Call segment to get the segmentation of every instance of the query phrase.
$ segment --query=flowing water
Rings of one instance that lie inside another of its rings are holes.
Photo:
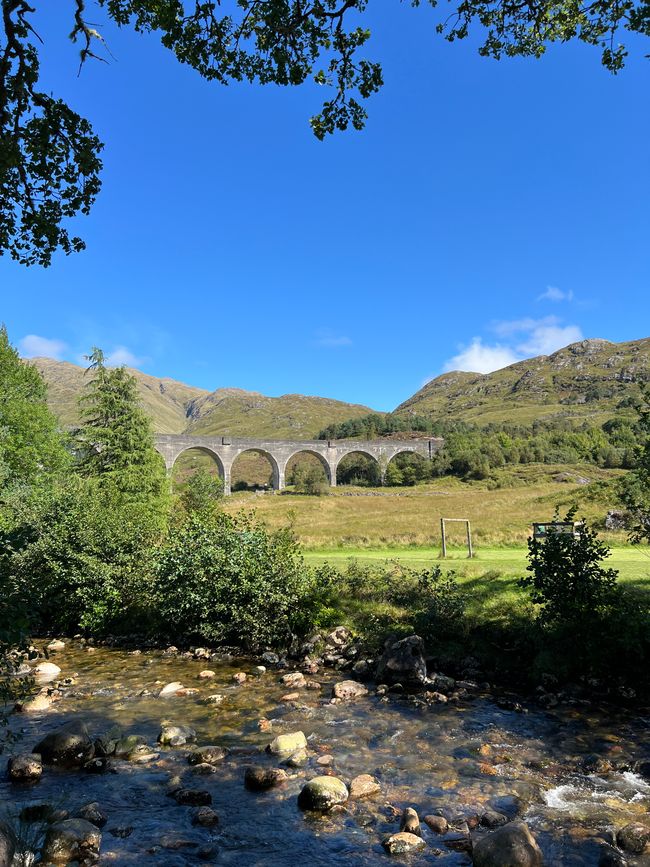
[[[331,670],[318,676],[322,690],[301,690],[298,702],[284,704],[280,698],[289,690],[278,682],[281,672],[270,670],[237,687],[231,679],[235,671],[254,671],[255,661],[200,662],[181,657],[165,658],[159,651],[136,654],[101,648],[90,651],[73,642],[55,657],[64,677],[73,676],[75,681],[47,713],[14,714],[11,725],[23,737],[9,751],[28,752],[44,734],[73,719],[85,721],[93,738],[117,727],[125,734],[142,734],[159,756],[144,765],[115,758],[105,775],[45,768],[41,782],[27,787],[0,781],[0,797],[5,814],[16,816],[25,804],[45,801],[73,812],[86,802],[97,801],[109,818],[103,831],[100,864],[182,865],[215,863],[251,867],[293,867],[297,864],[371,865],[391,862],[380,845],[385,836],[398,830],[403,807],[414,806],[420,814],[475,815],[488,807],[524,818],[534,832],[548,865],[597,865],[603,841],[611,841],[613,831],[632,821],[650,821],[650,785],[631,771],[583,772],[586,757],[599,757],[620,768],[650,757],[650,721],[638,714],[575,707],[525,713],[502,710],[486,695],[467,696],[457,703],[420,708],[398,694],[382,698],[372,695],[342,704],[329,704],[332,683],[343,678]],[[348,803],[342,811],[323,817],[301,813],[296,798],[305,780],[325,772],[315,760],[326,753],[333,757],[329,770],[347,782],[358,774],[374,774],[382,785],[381,795]],[[310,761],[302,768],[289,770],[289,781],[265,793],[250,793],[242,782],[248,765],[277,766],[279,761],[262,750],[275,735],[300,730],[309,738]],[[231,751],[211,775],[199,775],[187,764],[188,747],[164,748],[155,745],[163,719],[195,728],[198,745],[219,744]],[[215,830],[192,826],[193,808],[178,805],[168,794],[170,779],[180,776],[183,786],[208,790],[221,821]],[[444,840],[424,826],[425,851],[396,859],[398,863],[459,865],[472,863],[467,855],[447,847]],[[174,680],[199,689],[197,696],[154,697],[161,686]],[[205,697],[218,692],[226,697],[220,705],[205,704]],[[207,667],[217,672],[213,680],[198,680],[198,672]],[[650,866],[650,853],[633,863]]]

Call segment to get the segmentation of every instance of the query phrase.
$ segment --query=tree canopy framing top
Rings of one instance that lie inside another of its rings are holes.
[[[206,79],[224,84],[235,80],[297,87],[311,78],[331,93],[310,123],[315,136],[322,140],[334,130],[363,129],[368,114],[361,102],[379,90],[383,83],[381,63],[357,56],[371,35],[361,24],[369,0],[117,0],[95,0],[118,26],[159,34],[162,44]],[[88,120],[79,116],[70,106],[39,89],[39,52],[43,45],[32,23],[38,0],[0,0],[3,21],[0,30],[0,255],[7,253],[20,264],[48,266],[57,249],[67,254],[84,249],[84,241],[68,234],[65,219],[89,212],[100,189],[101,151],[103,146]],[[483,30],[484,39],[478,52],[486,57],[542,56],[550,43],[578,40],[601,48],[603,65],[615,74],[623,67],[628,50],[616,41],[620,30],[650,36],[650,0],[449,0],[453,12],[435,28],[451,42],[468,36],[473,25]],[[86,21],[86,0],[56,0],[62,8],[68,3],[71,25],[70,38],[80,46],[80,69],[89,58],[103,60],[103,35]],[[410,0],[410,6],[437,5],[437,0]]]

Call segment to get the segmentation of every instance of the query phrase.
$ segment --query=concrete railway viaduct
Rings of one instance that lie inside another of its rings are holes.
[[[286,441],[282,440],[263,440],[222,436],[156,435],[155,446],[164,459],[168,472],[172,470],[175,462],[181,454],[189,449],[199,449],[213,457],[224,482],[224,493],[231,494],[231,474],[233,463],[238,456],[248,451],[255,451],[264,454],[272,466],[274,490],[282,490],[285,486],[285,472],[290,459],[298,454],[307,453],[317,456],[323,466],[331,487],[336,486],[336,473],[339,463],[347,455],[359,452],[377,461],[383,481],[388,463],[399,454],[416,453],[429,460],[443,446],[443,439],[437,438],[399,441],[391,439],[369,441],[345,440]]]

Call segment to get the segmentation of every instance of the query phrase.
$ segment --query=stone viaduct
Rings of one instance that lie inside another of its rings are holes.
[[[306,441],[264,440],[218,436],[155,435],[155,446],[164,459],[167,470],[171,471],[177,458],[187,449],[200,449],[214,458],[224,483],[224,493],[231,494],[231,472],[234,461],[241,454],[248,451],[257,451],[265,455],[271,464],[273,472],[273,487],[277,490],[284,490],[286,468],[290,459],[297,454],[306,452],[316,456],[324,467],[330,486],[336,486],[336,473],[339,462],[348,454],[357,453],[365,454],[377,462],[383,479],[389,462],[400,453],[416,453],[429,460],[443,446],[443,439],[436,438],[400,441],[389,439],[371,441],[343,440],[326,441],[322,440]]]

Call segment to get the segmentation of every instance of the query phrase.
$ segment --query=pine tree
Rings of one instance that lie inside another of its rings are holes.
[[[106,365],[103,351],[94,347],[88,358],[90,362],[87,372],[93,374],[86,392],[81,399],[83,424],[78,434],[80,469],[83,475],[96,478],[105,486],[110,485],[129,499],[155,511],[165,512],[168,486],[164,465],[154,446],[151,423],[139,404],[136,379],[123,367],[111,368]]]

